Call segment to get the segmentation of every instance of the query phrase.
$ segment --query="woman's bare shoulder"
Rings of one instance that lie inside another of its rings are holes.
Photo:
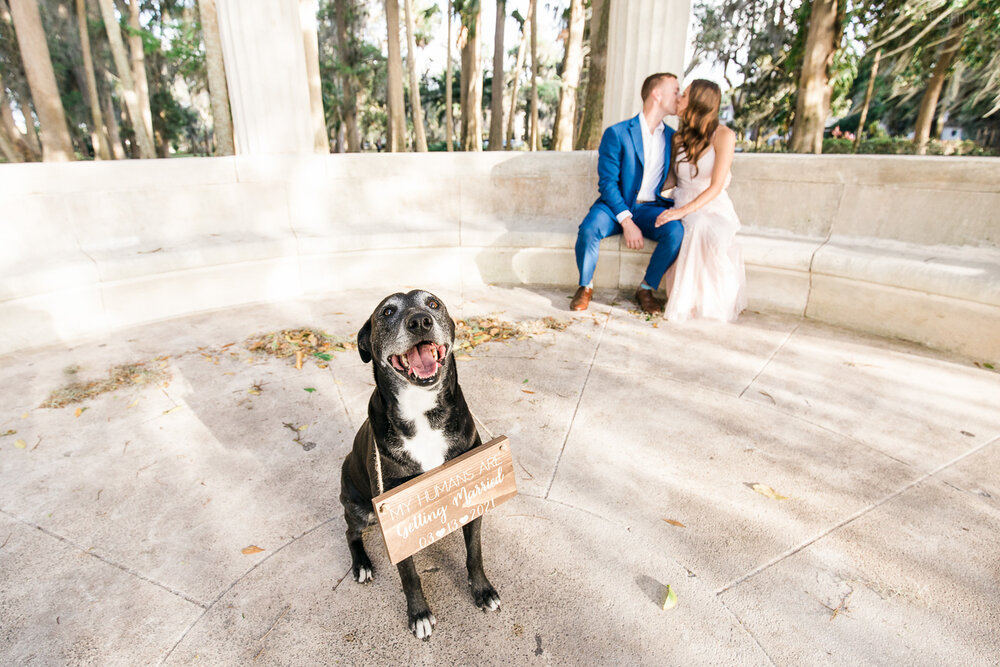
[[[714,133],[713,142],[717,144],[721,142],[724,144],[729,143],[735,143],[736,137],[736,133],[728,127],[720,123]]]

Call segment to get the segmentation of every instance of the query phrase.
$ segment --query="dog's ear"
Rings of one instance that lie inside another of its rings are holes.
[[[364,363],[368,363],[372,360],[371,345],[371,322],[369,318],[365,323],[357,335],[357,342],[359,354]]]

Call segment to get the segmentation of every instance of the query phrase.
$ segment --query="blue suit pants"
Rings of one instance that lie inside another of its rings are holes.
[[[681,221],[672,221],[658,228],[654,226],[656,218],[666,207],[658,203],[637,204],[632,210],[633,219],[645,238],[656,241],[657,245],[651,256],[644,279],[645,283],[654,289],[658,289],[664,275],[677,258],[684,233]],[[605,238],[623,233],[623,229],[607,205],[598,201],[592,207],[579,227],[577,240],[575,248],[577,264],[580,275],[580,285],[587,285],[592,281],[598,258],[600,241]]]

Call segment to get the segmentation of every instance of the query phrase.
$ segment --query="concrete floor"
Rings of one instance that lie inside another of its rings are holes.
[[[502,596],[502,612],[485,614],[474,608],[465,583],[463,546],[456,533],[417,555],[417,566],[439,625],[428,643],[409,635],[399,580],[376,533],[366,535],[377,573],[373,585],[352,582],[339,497],[339,465],[366,413],[371,371],[353,352],[337,354],[326,370],[248,354],[240,342],[261,331],[310,325],[343,335],[354,333],[384,293],[362,292],[206,314],[126,330],[112,338],[0,357],[0,434],[0,473],[0,664],[718,664],[983,665],[1000,663],[1000,409],[1000,374],[958,358],[788,317],[748,313],[735,325],[648,323],[622,294],[602,292],[587,314],[567,313],[568,291],[489,287],[438,291],[455,317],[498,312],[515,321],[553,315],[574,321],[568,330],[518,342],[484,344],[459,364],[461,383],[484,432],[511,437],[521,494],[485,519],[486,570]],[[169,386],[130,389],[57,410],[37,407],[76,364],[78,378],[100,377],[113,364],[168,355]],[[680,605],[665,612],[658,605],[669,583]],[[754,492],[754,484],[769,485],[785,500]],[[285,423],[307,426],[299,445]]]

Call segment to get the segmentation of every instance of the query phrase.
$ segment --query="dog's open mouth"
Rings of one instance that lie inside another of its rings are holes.
[[[428,341],[424,341],[419,343],[405,353],[390,356],[389,360],[392,366],[399,372],[420,383],[428,383],[436,378],[447,352],[447,346]]]

